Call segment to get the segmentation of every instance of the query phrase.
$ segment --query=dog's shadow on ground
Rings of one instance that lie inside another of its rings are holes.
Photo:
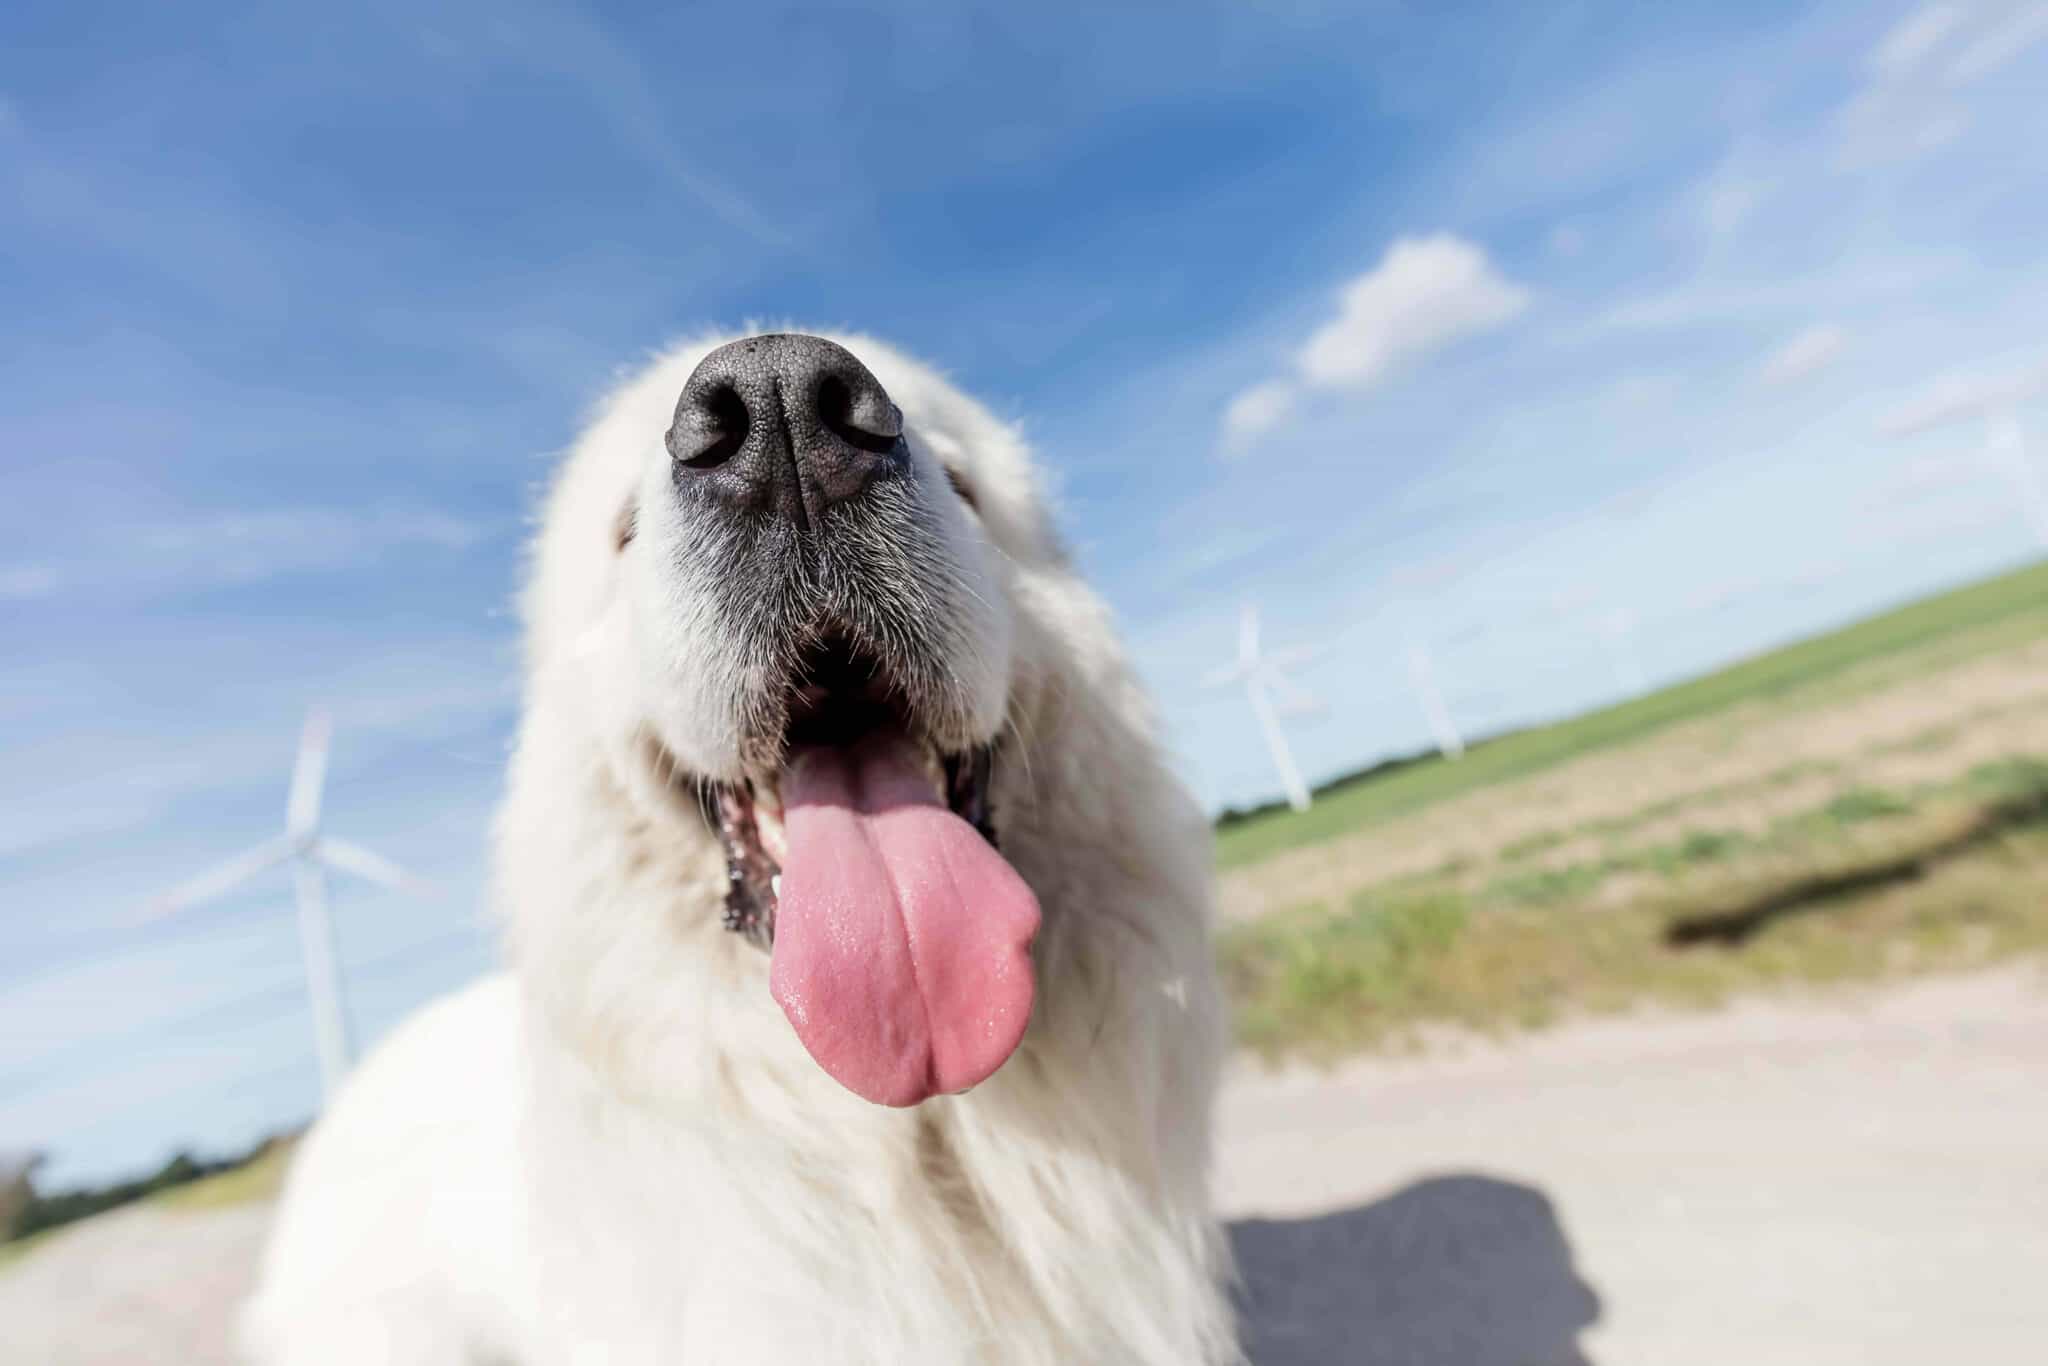
[[[1240,1314],[1244,1343],[1253,1366],[1588,1366],[1578,1335],[1600,1315],[1600,1301],[1576,1271],[1568,1242],[1547,1197],[1532,1188],[1486,1177],[1458,1175],[1424,1180],[1374,1203],[1301,1219],[1240,1221],[1229,1230],[1241,1277]]]

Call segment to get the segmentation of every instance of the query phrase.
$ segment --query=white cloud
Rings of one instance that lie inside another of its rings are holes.
[[[1278,425],[1291,411],[1297,395],[1294,386],[1285,381],[1275,380],[1254,385],[1238,394],[1226,407],[1223,420],[1226,441],[1231,448],[1239,449],[1247,442]]]
[[[1909,14],[1888,30],[1871,54],[1870,63],[1873,73],[1882,79],[1897,79],[1907,75],[1920,66],[1960,25],[1964,16],[1960,7],[1948,4],[1933,4]]]
[[[1222,415],[1226,450],[1241,449],[1248,440],[1274,428],[1290,413],[1301,391],[1311,389],[1364,389],[1384,379],[1392,370],[1459,341],[1504,325],[1527,307],[1529,292],[1500,274],[1482,248],[1447,233],[1395,240],[1377,266],[1345,284],[1339,292],[1337,316],[1311,334],[1295,355],[1296,378],[1268,380],[1238,393]]]
[[[1768,356],[1762,366],[1762,379],[1771,384],[1789,384],[1812,376],[1832,363],[1845,347],[1848,337],[1843,328],[1831,323],[1820,323],[1808,327],[1788,339]]]
[[[1528,300],[1527,291],[1500,276],[1482,249],[1446,233],[1394,242],[1378,267],[1356,278],[1342,289],[1339,317],[1313,334],[1298,356],[1297,365],[1308,383],[1328,387],[1362,388],[1376,382],[1396,363],[1417,358],[1466,337],[1499,327],[1522,311]]]

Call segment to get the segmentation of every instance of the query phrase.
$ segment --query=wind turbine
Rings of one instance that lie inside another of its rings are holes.
[[[1899,410],[1880,421],[1879,431],[1893,438],[1906,437],[1967,421],[1981,421],[1984,433],[1979,468],[2003,476],[2011,486],[2019,510],[2036,539],[2048,548],[2048,492],[2044,492],[2037,467],[2029,456],[2019,414],[2022,403],[2048,387],[2048,365],[1989,379],[1949,381],[1936,386],[1930,395]]]
[[[1261,652],[1259,615],[1256,605],[1246,601],[1241,614],[1237,662],[1207,677],[1204,685],[1213,689],[1242,683],[1264,737],[1290,807],[1297,811],[1306,811],[1312,802],[1279,723],[1282,709],[1293,715],[1321,711],[1321,704],[1286,677],[1283,670],[1309,661],[1320,651],[1315,647],[1298,647],[1266,655]],[[1279,694],[1282,706],[1276,709],[1274,696]]]
[[[343,871],[393,890],[424,892],[426,884],[393,862],[359,845],[322,833],[319,825],[332,724],[325,711],[316,708],[308,714],[301,737],[289,791],[284,832],[196,877],[158,899],[150,908],[149,919],[161,918],[219,898],[272,868],[289,863],[292,869],[297,901],[297,920],[324,1096],[330,1101],[351,1066],[351,1043],[326,892],[326,870]]]
[[[1411,566],[1396,573],[1391,580],[1396,589],[1409,594],[1402,615],[1408,621],[1401,633],[1405,643],[1404,653],[1410,684],[1427,722],[1439,756],[1448,762],[1461,759],[1465,751],[1464,739],[1450,711],[1437,680],[1433,651],[1419,638],[1419,632],[1428,628],[1416,596],[1436,589],[1461,577],[1473,565],[1469,560],[1445,559],[1421,566]]]
[[[2011,480],[2023,514],[2038,541],[2048,548],[2048,493],[2044,493],[2036,467],[2028,455],[2023,430],[2015,413],[2009,408],[1997,413],[1988,420],[1986,439],[1988,464]]]
[[[1625,697],[1632,698],[1641,695],[1648,689],[1633,638],[1636,621],[1635,613],[1626,608],[1619,608],[1607,613],[1599,619],[1598,626],[1606,647],[1617,685]]]
[[[1461,759],[1465,751],[1464,742],[1436,681],[1432,655],[1426,646],[1411,639],[1406,652],[1411,683],[1423,708],[1440,756],[1449,762]]]

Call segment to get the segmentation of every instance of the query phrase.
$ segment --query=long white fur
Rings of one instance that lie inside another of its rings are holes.
[[[526,601],[529,642],[526,707],[498,828],[494,902],[506,928],[513,970],[431,1007],[401,1027],[353,1078],[297,1157],[244,1335],[252,1358],[276,1366],[377,1363],[974,1363],[1008,1366],[1235,1362],[1222,1242],[1209,1206],[1210,1114],[1224,1032],[1208,949],[1207,825],[1159,760],[1147,704],[1118,647],[1107,612],[1060,550],[1025,443],[929,370],[867,337],[839,337],[897,401],[959,575],[957,684],[983,727],[1005,732],[994,803],[1005,853],[1042,900],[1038,999],[1024,1044],[973,1092],[894,1111],[854,1098],[811,1061],[769,996],[766,955],[720,926],[724,863],[686,791],[650,754],[652,737],[694,773],[717,773],[737,743],[726,659],[702,584],[676,565],[662,437],[683,382],[717,337],[677,346],[606,400],[563,468],[546,506]],[[613,547],[620,508],[638,497],[640,535],[622,554]],[[945,490],[941,462],[968,481],[980,510],[970,513]]]

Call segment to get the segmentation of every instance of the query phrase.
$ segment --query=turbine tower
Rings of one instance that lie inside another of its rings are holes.
[[[1635,614],[1627,608],[1619,608],[1605,614],[1598,622],[1618,688],[1626,699],[1637,697],[1648,691],[1646,681],[1633,639],[1636,622]]]
[[[324,1097],[330,1101],[349,1069],[352,1049],[326,890],[326,871],[335,869],[395,890],[424,893],[426,884],[393,862],[359,845],[322,833],[319,826],[331,730],[329,715],[316,707],[306,719],[291,779],[284,832],[196,877],[158,899],[149,910],[150,919],[161,918],[219,898],[265,872],[287,863],[291,865],[297,901],[297,921]]]
[[[1881,434],[1897,439],[1968,422],[1982,423],[1981,453],[1973,463],[1980,469],[2002,477],[2010,487],[2016,507],[2036,540],[2048,549],[2048,491],[2044,491],[2038,468],[2029,454],[2020,418],[2021,405],[2048,387],[2048,366],[1974,382],[1954,381],[1940,385],[1930,397],[1891,414],[1878,424]]]
[[[1464,741],[1437,684],[1432,654],[1421,642],[1410,641],[1406,654],[1411,683],[1423,709],[1440,756],[1447,761],[1458,761],[1465,752]]]
[[[1314,647],[1298,647],[1268,655],[1261,652],[1259,613],[1256,605],[1247,601],[1241,610],[1238,661],[1205,679],[1205,686],[1213,688],[1242,684],[1257,719],[1290,806],[1298,812],[1309,809],[1311,796],[1298,770],[1280,724],[1282,710],[1292,715],[1319,712],[1321,704],[1287,678],[1282,670],[1310,661],[1319,651]],[[1275,707],[1274,694],[1280,697],[1281,706]]]
[[[2037,470],[2027,452],[2024,433],[2016,414],[2009,408],[1998,412],[1988,420],[1986,436],[1987,463],[2011,482],[2022,513],[2034,535],[2044,548],[2048,548],[2048,492],[2044,492]]]

